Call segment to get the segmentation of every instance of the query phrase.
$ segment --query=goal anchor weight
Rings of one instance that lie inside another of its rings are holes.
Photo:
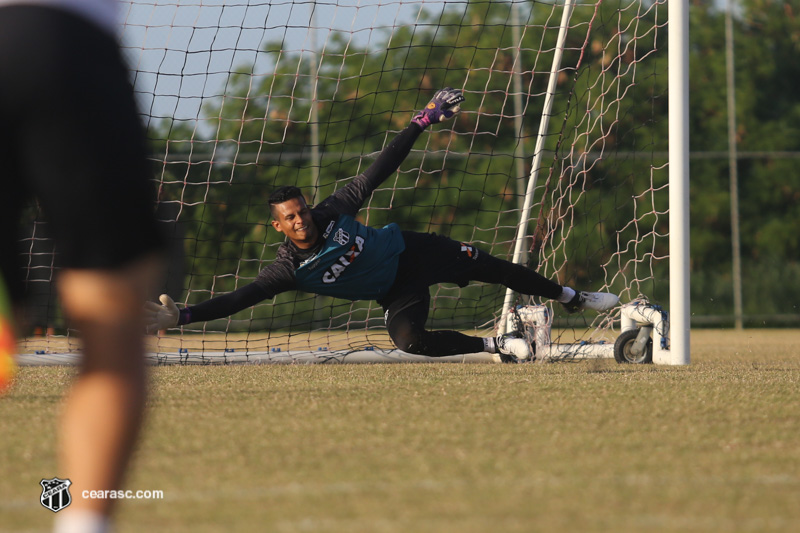
[[[669,339],[669,322],[668,313],[659,306],[649,303],[646,297],[641,296],[621,307],[621,332],[615,343],[601,342],[586,342],[558,344],[552,342],[551,334],[552,324],[552,317],[547,306],[534,305],[520,306],[508,314],[507,331],[519,331],[524,333],[533,350],[537,360],[583,359],[596,358],[613,358],[621,363],[645,363],[670,364]]]
[[[642,296],[622,306],[621,315],[621,333],[615,344],[615,358],[618,362],[639,363],[672,364],[669,339],[669,314],[661,306],[650,303],[646,297]],[[632,342],[623,340],[633,336]],[[625,353],[626,348],[631,351]]]

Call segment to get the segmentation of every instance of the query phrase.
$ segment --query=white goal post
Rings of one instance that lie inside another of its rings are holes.
[[[158,214],[171,244],[170,278],[162,289],[181,305],[192,305],[249,284],[273,258],[282,238],[270,228],[266,197],[280,185],[298,185],[318,202],[363,171],[439,87],[461,87],[467,100],[455,120],[426,130],[398,172],[376,190],[359,215],[371,227],[396,221],[403,229],[442,233],[508,260],[527,265],[547,277],[580,290],[605,290],[620,295],[622,305],[608,313],[567,316],[558,304],[507,292],[504,287],[480,283],[459,287],[444,285],[431,288],[430,329],[459,329],[486,336],[504,332],[512,309],[534,305],[547,309],[549,344],[604,345],[593,356],[603,356],[623,329],[648,325],[625,317],[624,305],[646,295],[669,312],[667,348],[659,339],[655,363],[676,365],[689,364],[688,186],[688,0],[539,1],[353,0],[263,2],[248,0],[126,0],[120,37],[149,134],[159,198]],[[186,325],[151,339],[153,363],[334,362],[418,359],[392,350],[379,304],[286,292],[226,319]],[[25,244],[28,286],[40,296],[33,313],[38,335],[23,341],[21,348],[36,365],[73,359],[80,345],[53,302],[51,285],[54,251],[46,246],[46,224],[34,210]],[[485,361],[486,355],[443,359]]]
[[[669,43],[669,154],[670,162],[669,173],[670,195],[670,281],[671,339],[669,364],[685,365],[690,363],[690,288],[689,265],[689,73],[689,9],[688,0],[669,1]]]
[[[669,2],[669,56],[669,126],[670,250],[670,306],[673,310],[672,325],[675,335],[672,343],[663,337],[655,343],[654,362],[664,364],[679,365],[688,364],[690,360],[689,338],[690,324],[689,263],[689,145],[688,22],[688,0]],[[515,243],[513,261],[522,263],[524,242],[540,169],[545,136],[547,136],[556,80],[561,67],[562,53],[573,7],[573,0],[565,0],[546,94],[529,177]],[[577,343],[574,347],[550,345],[549,326],[537,328],[536,343],[539,353],[551,348],[560,354],[614,357],[605,344],[596,345],[596,350],[589,345]],[[513,291],[507,288],[501,319],[498,326],[500,333],[504,333],[509,327],[514,297]],[[635,327],[636,323],[622,308],[622,330]],[[652,318],[652,323],[669,329],[670,322]],[[545,314],[536,313],[536,320],[548,322]],[[640,317],[639,324],[648,323],[647,319]]]

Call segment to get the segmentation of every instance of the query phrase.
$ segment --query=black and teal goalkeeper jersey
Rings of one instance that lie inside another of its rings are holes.
[[[288,240],[279,247],[275,260],[261,271],[254,282],[232,292],[181,310],[180,324],[210,320],[225,317],[286,291],[298,290],[352,300],[378,300],[387,293],[395,279],[399,256],[405,248],[402,232],[395,223],[379,229],[366,226],[356,220],[357,213],[376,188],[398,168],[423,130],[413,123],[395,137],[381,153],[373,164],[351,182],[311,209],[311,215],[320,234],[320,241],[310,250],[301,250]]]
[[[324,241],[318,252],[304,261],[294,271],[297,288],[302,291],[352,300],[375,300],[385,296],[394,281],[396,275],[399,255],[405,248],[403,237],[399,227],[395,224],[390,224],[378,230],[361,224],[350,215],[340,215],[337,220],[331,220],[323,235]]]

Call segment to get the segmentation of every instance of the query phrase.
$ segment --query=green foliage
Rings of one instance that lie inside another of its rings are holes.
[[[737,144],[739,152],[764,153],[760,156],[739,160],[739,213],[745,292],[745,312],[750,314],[797,313],[789,298],[783,298],[789,288],[787,273],[798,269],[800,253],[797,236],[800,232],[800,180],[796,160],[772,156],[766,152],[800,151],[800,101],[796,88],[800,82],[800,67],[796,59],[800,45],[800,22],[797,3],[769,0],[744,0],[741,13],[733,19]],[[693,274],[699,283],[693,283],[693,311],[698,314],[727,314],[731,312],[731,225],[729,169],[726,159],[692,161],[691,247]],[[707,6],[692,8],[691,103],[691,143],[693,151],[727,151],[727,127],[724,13]],[[717,295],[717,302],[711,304],[712,294]]]

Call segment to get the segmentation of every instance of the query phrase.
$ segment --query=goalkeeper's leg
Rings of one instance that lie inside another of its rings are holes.
[[[514,362],[529,359],[531,355],[527,342],[522,339],[507,335],[498,338],[469,336],[459,332],[450,330],[429,330],[425,328],[430,302],[429,293],[427,289],[416,291],[411,291],[397,297],[391,297],[383,302],[387,327],[391,339],[399,349],[407,353],[436,357],[485,352],[498,354],[497,359],[503,362]]]
[[[458,332],[445,330],[433,331],[426,330],[425,326],[428,316],[430,301],[430,297],[427,288],[423,291],[418,291],[404,295],[384,303],[385,314],[387,329],[392,340],[398,349],[408,353],[436,357],[488,351],[484,339],[477,337],[468,336]]]
[[[475,261],[474,268],[468,268],[468,275],[470,280],[501,284],[515,291],[523,294],[546,297],[560,302],[569,313],[573,313],[587,309],[602,312],[612,308],[618,303],[619,297],[613,294],[604,292],[597,292],[577,291],[567,286],[562,286],[521,265],[515,264],[492,256],[487,254]]]
[[[396,284],[418,285],[422,283],[433,284],[451,282],[463,287],[473,280],[502,285],[522,294],[547,298],[563,303],[569,313],[587,309],[603,312],[618,304],[618,296],[609,293],[576,291],[546,278],[535,271],[524,266],[497,258],[470,244],[456,241],[441,235],[411,232],[403,232],[407,250],[400,257],[399,279]]]
[[[473,280],[503,285],[523,294],[556,299],[562,294],[562,286],[542,276],[533,270],[492,256],[470,244],[453,240],[448,237],[431,233],[403,232],[406,249],[400,257],[398,277],[394,285],[428,286],[440,283],[455,283],[463,287]]]

